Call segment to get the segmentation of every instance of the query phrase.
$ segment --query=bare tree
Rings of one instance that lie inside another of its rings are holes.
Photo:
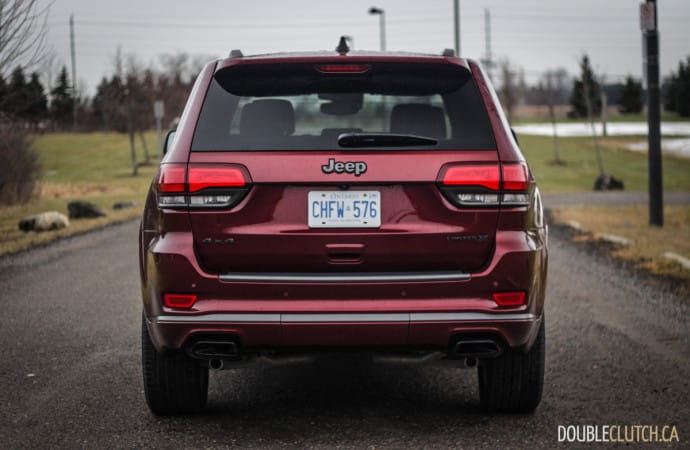
[[[499,90],[499,96],[502,104],[505,109],[509,121],[512,120],[514,110],[518,103],[519,97],[518,71],[514,68],[509,59],[502,59],[499,63],[499,65],[501,84]]]
[[[136,151],[135,134],[135,121],[133,109],[132,91],[136,80],[132,79],[131,74],[125,71],[125,59],[119,46],[112,60],[114,71],[113,80],[111,81],[112,87],[109,91],[104,105],[107,112],[114,118],[125,123],[125,127],[129,137],[132,173],[133,177],[138,175],[138,164]],[[132,63],[134,57],[130,56],[128,64]]]
[[[47,16],[50,5],[40,6],[38,0],[0,0],[0,75],[4,75],[20,66],[31,68],[40,62],[46,51]],[[38,156],[32,147],[31,138],[25,126],[12,117],[1,115],[0,120],[0,202],[9,204],[28,201],[33,193],[40,170]]]
[[[129,141],[132,172],[133,177],[138,175],[137,139],[143,152],[144,165],[150,164],[151,157],[144,133],[151,126],[152,118],[152,106],[155,84],[155,75],[151,69],[147,69],[138,57],[133,53],[123,54],[119,47],[112,59],[113,73],[109,81],[105,76],[98,88],[98,109],[109,128],[128,134]]]
[[[56,53],[48,52],[38,65],[41,80],[48,90],[51,90],[56,84],[60,71],[65,64],[65,63]],[[87,92],[84,90],[80,92]]]
[[[160,62],[162,67],[162,71],[158,79],[159,95],[159,99],[164,101],[167,120],[171,121],[180,115],[184,107],[188,95],[192,85],[193,78],[197,76],[198,61],[194,61],[187,53],[180,52],[175,54],[165,54],[160,56]]]
[[[188,53],[180,52],[173,54],[164,54],[159,57],[163,68],[163,72],[177,82],[185,82],[188,74],[190,57]]]
[[[552,123],[554,151],[554,158],[553,163],[559,165],[564,164],[563,160],[561,159],[557,129],[557,121],[555,111],[555,105],[563,101],[562,93],[567,73],[564,69],[558,69],[554,70],[548,70],[544,75],[546,87],[546,93],[549,115]]]
[[[546,80],[547,102],[550,117],[552,124],[554,151],[554,164],[563,164],[560,155],[557,128],[555,110],[555,98],[554,75],[553,71],[547,71],[545,75]]]
[[[530,88],[530,98],[533,104],[546,105],[549,117],[552,127],[554,158],[550,163],[558,165],[566,164],[561,157],[558,137],[556,107],[558,105],[563,105],[569,94],[567,85],[568,81],[568,74],[565,68],[556,68],[547,70],[543,73],[536,87]]]
[[[583,90],[587,116],[591,129],[592,137],[595,149],[596,158],[599,171],[600,177],[604,177],[606,174],[596,132],[593,115],[593,107],[590,94],[592,89],[591,83],[586,79],[583,83]]]
[[[153,92],[147,92],[143,85],[145,74],[144,65],[140,60],[135,53],[129,53],[126,58],[127,102],[127,114],[129,118],[128,123],[131,123],[130,132],[130,141],[132,140],[131,133],[138,134],[143,151],[146,165],[150,164],[150,156],[144,134],[152,103],[151,96]]]
[[[20,65],[27,67],[31,67],[41,62],[47,51],[46,45],[47,23],[48,11],[52,3],[42,6],[38,0],[0,0],[0,74],[4,74],[15,66]]]

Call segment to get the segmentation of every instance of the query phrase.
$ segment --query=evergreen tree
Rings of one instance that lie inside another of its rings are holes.
[[[100,128],[101,127],[106,127],[107,123],[107,110],[106,106],[107,100],[107,92],[109,84],[109,80],[104,76],[99,83],[96,89],[96,92],[91,101],[91,110],[94,117]]]
[[[33,72],[29,82],[27,85],[27,103],[26,118],[33,122],[37,122],[47,116],[47,99],[44,88],[40,81],[38,72]]]
[[[601,87],[591,67],[589,59],[587,55],[584,54],[580,62],[581,73],[580,77],[574,80],[573,88],[570,101],[572,109],[569,113],[569,117],[587,117],[587,107],[585,91],[588,91],[590,101],[593,115],[598,115],[601,111]]]
[[[50,113],[54,121],[63,126],[70,123],[75,105],[74,97],[72,91],[69,81],[66,67],[63,66],[58,77],[57,82],[51,93]]]
[[[670,75],[666,82],[667,83],[665,109],[676,112],[679,116],[686,117],[690,117],[690,56],[688,56],[685,64],[682,60],[679,63],[678,72]]]
[[[28,107],[28,96],[26,79],[22,68],[18,65],[13,71],[10,77],[6,104],[4,109],[6,113],[17,118],[26,118]]]
[[[624,84],[620,92],[619,105],[619,111],[623,114],[633,114],[640,113],[643,107],[643,103],[642,92],[643,94],[642,84],[630,75],[628,75]]]
[[[126,113],[126,87],[119,75],[113,75],[111,79],[103,77],[97,87],[96,92],[92,100],[92,111],[97,121],[102,128],[122,132],[127,131]]]

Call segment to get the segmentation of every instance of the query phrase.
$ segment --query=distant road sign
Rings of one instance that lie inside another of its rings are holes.
[[[164,103],[165,102],[158,100],[154,102],[154,117],[157,119],[162,119],[164,116]]]
[[[641,3],[640,6],[640,26],[642,31],[651,31],[656,29],[656,24],[655,9],[653,3]]]

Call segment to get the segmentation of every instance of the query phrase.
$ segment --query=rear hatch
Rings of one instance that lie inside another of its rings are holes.
[[[464,65],[446,62],[424,63],[349,61],[345,64],[337,61],[234,65],[217,71],[206,95],[193,140],[187,175],[189,182],[211,175],[212,181],[195,185],[190,215],[197,256],[202,267],[211,273],[254,272],[294,273],[479,270],[492,254],[499,210],[492,200],[499,183],[497,150],[486,109],[470,73]]]

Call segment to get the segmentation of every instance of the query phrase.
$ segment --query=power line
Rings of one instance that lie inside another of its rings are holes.
[[[356,20],[324,21],[301,21],[293,23],[276,22],[232,23],[215,23],[211,22],[197,23],[166,21],[142,21],[127,19],[109,19],[84,17],[80,19],[80,24],[90,26],[110,26],[143,27],[147,28],[158,27],[193,28],[212,28],[235,29],[264,27],[269,28],[302,28],[306,26],[313,28],[331,28],[335,26],[362,25],[362,21]],[[576,15],[520,13],[512,13],[501,12],[492,14],[492,18],[502,20],[529,19],[527,20],[546,19],[553,21],[578,22],[636,23],[637,19],[635,15],[626,16]],[[392,24],[409,23],[436,22],[447,22],[447,15],[409,17],[401,16],[388,18],[388,22]],[[663,21],[670,21],[685,22],[690,20],[690,15],[672,15],[659,17]],[[64,21],[50,21],[49,24],[54,26],[67,25]],[[471,19],[482,19],[482,14],[462,16]]]

